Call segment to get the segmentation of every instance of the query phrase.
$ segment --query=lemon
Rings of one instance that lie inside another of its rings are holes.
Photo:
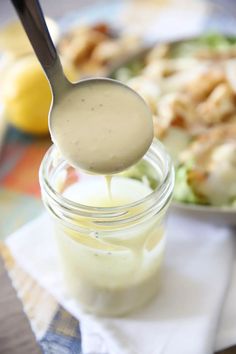
[[[6,115],[10,123],[21,131],[32,134],[41,135],[48,133],[48,114],[52,97],[48,81],[47,80],[39,63],[34,55],[29,55],[18,59],[15,63],[13,63],[4,78],[4,82],[2,90],[2,95],[3,103],[5,107]]]

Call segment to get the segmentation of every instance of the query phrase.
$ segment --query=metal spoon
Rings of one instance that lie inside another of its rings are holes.
[[[130,133],[124,130],[123,139],[125,134],[125,140],[142,147],[141,148],[138,156],[129,156],[128,163],[124,164],[121,154],[119,159],[122,159],[122,169],[118,165],[112,170],[105,171],[98,166],[95,170],[90,168],[89,162],[80,160],[80,156],[76,156],[76,161],[70,160],[63,150],[63,146],[59,145],[52,126],[55,126],[56,119],[58,119],[55,106],[59,107],[60,102],[69,95],[74,97],[73,93],[84,85],[93,85],[94,89],[97,90],[97,82],[110,85],[109,89],[118,85],[125,90],[127,94],[133,93],[138,98],[137,111],[141,108],[139,107],[145,103],[140,96],[130,88],[118,81],[104,78],[89,79],[80,81],[74,84],[68,81],[64,74],[58,54],[50,36],[44,17],[43,13],[38,0],[11,0],[17,12],[28,37],[32,45],[36,55],[47,77],[51,87],[53,99],[49,115],[49,128],[53,141],[69,161],[76,166],[79,166],[88,171],[96,173],[106,173],[110,174],[129,167],[138,161],[146,152],[151,144],[153,136],[152,120],[150,111],[147,108],[147,119],[149,119],[147,126],[148,137],[144,135],[145,146],[140,138],[138,141],[132,141],[135,139],[130,128]],[[86,140],[90,143],[89,134],[86,134]],[[122,138],[117,151],[119,156],[119,149],[122,144]],[[72,119],[81,119],[73,115]],[[136,116],[136,108],[134,113]]]

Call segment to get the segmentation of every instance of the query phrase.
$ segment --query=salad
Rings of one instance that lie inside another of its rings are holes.
[[[155,132],[155,136],[162,141],[172,156],[176,167],[176,184],[174,196],[176,201],[203,205],[236,207],[236,38],[215,34],[210,34],[199,38],[172,43],[162,43],[157,45],[141,58],[136,59],[115,71],[113,77],[124,81],[142,95],[152,110]],[[134,171],[136,179],[138,171]]]
[[[123,33],[117,33],[109,24],[100,22],[92,25],[83,25],[81,24],[76,27],[74,27],[61,37],[58,44],[58,49],[63,59],[63,63],[70,71],[72,81],[77,80],[82,77],[94,75],[106,75],[112,65],[121,60],[125,56],[127,56],[136,51],[141,46],[141,40],[136,36]]]

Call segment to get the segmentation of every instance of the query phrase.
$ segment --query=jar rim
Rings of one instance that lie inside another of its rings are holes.
[[[106,207],[98,207],[86,205],[70,200],[55,190],[50,182],[49,170],[53,155],[59,150],[53,144],[46,153],[41,163],[39,171],[39,179],[42,191],[50,200],[50,202],[55,204],[60,207],[65,211],[85,216],[91,215],[96,218],[113,217],[120,216],[128,210],[126,209],[133,210],[145,203],[156,204],[157,211],[160,211],[170,199],[173,191],[174,183],[174,169],[171,158],[161,143],[155,139],[154,139],[148,151],[145,156],[147,155],[159,157],[163,163],[163,177],[157,187],[150,193],[144,197],[134,202],[118,206]],[[63,163],[67,163],[66,160],[63,159]]]

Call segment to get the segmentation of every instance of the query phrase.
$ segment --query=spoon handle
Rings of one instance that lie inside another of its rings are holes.
[[[33,48],[36,55],[41,64],[50,83],[52,89],[53,95],[57,97],[62,92],[67,89],[70,84],[64,75],[60,60],[55,47],[53,43],[47,27],[41,7],[38,0],[11,0],[16,10],[24,28]]]

